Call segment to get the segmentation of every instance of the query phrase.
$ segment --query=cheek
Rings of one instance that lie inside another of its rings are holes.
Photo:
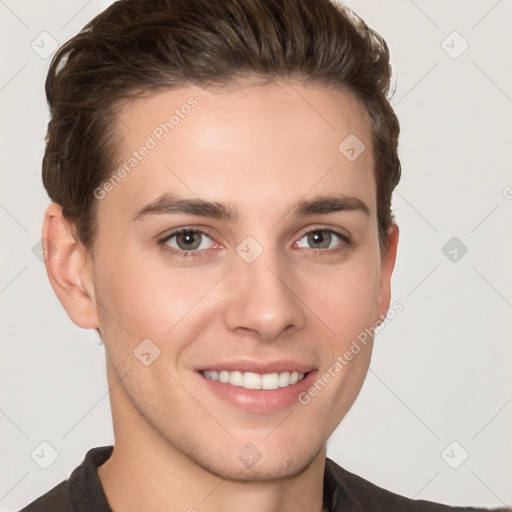
[[[324,407],[325,403],[331,403],[325,422],[327,430],[334,429],[352,405],[358,394],[364,381],[370,362],[373,343],[371,333],[377,319],[377,311],[380,269],[378,258],[369,252],[336,269],[328,276],[308,278],[309,288],[304,293],[312,301],[308,304],[321,321],[318,325],[326,327],[323,331],[326,335],[321,337],[319,347],[322,359],[318,379],[329,383],[316,386],[323,391],[318,393],[317,407]]]
[[[323,322],[334,339],[336,344],[349,344],[362,331],[376,322],[379,286],[379,268],[377,259],[370,254],[362,255],[348,264],[340,266],[327,273],[305,277],[303,282],[307,283],[303,293],[305,301]]]
[[[102,325],[106,328],[118,330],[123,337],[131,339],[130,345],[136,346],[142,340],[148,338],[163,346],[171,338],[174,344],[178,343],[176,334],[182,331],[185,326],[189,327],[200,310],[208,301],[207,293],[222,276],[222,272],[209,270],[205,267],[172,268],[164,264],[160,258],[149,258],[145,261],[141,254],[132,254],[127,250],[121,258],[107,254],[95,268],[95,292]]]

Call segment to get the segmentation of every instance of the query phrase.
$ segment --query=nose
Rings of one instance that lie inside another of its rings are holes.
[[[234,267],[231,273],[231,291],[225,313],[225,322],[228,329],[239,334],[249,334],[257,335],[261,340],[270,341],[274,340],[285,333],[289,334],[305,326],[306,319],[303,304],[298,294],[298,283],[295,282],[292,269],[272,251],[266,250],[255,262],[249,263],[238,257]]]

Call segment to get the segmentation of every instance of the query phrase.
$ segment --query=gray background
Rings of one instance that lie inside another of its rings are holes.
[[[496,505],[512,503],[512,376],[511,372],[512,244],[512,178],[510,171],[512,114],[512,5],[510,0],[385,0],[352,0],[348,3],[389,41],[398,86],[392,102],[402,123],[401,154],[404,175],[395,195],[394,208],[401,231],[397,267],[393,280],[393,298],[405,308],[378,336],[369,375],[355,406],[329,441],[327,454],[347,469],[399,494],[454,504]],[[49,285],[42,262],[31,251],[40,239],[42,217],[48,201],[39,177],[47,115],[43,84],[54,40],[62,44],[111,2],[94,0],[38,2],[34,0],[0,0],[1,67],[0,71],[1,145],[0,221],[2,230],[0,277],[0,309],[2,316],[0,371],[0,511],[15,511],[68,476],[89,448],[114,442],[104,364],[104,351],[95,332],[79,329],[69,320]],[[59,456],[53,461],[51,448],[41,442],[49,443]]]

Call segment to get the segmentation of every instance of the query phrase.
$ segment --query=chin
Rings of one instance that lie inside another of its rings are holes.
[[[270,457],[266,457],[253,445],[249,443],[238,451],[236,458],[230,457],[228,463],[226,455],[217,455],[218,458],[208,460],[204,453],[189,454],[190,458],[207,471],[227,480],[241,482],[267,481],[294,477],[304,472],[320,454],[322,447],[316,451],[302,447],[300,453],[296,453],[291,456],[270,451]]]

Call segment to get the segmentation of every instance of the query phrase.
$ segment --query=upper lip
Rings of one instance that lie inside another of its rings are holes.
[[[249,372],[263,374],[289,372],[307,373],[314,370],[315,368],[307,364],[289,360],[264,361],[248,360],[243,360],[233,361],[233,360],[220,363],[214,363],[205,365],[204,367],[198,368],[198,371],[210,370],[217,371],[234,371]]]

